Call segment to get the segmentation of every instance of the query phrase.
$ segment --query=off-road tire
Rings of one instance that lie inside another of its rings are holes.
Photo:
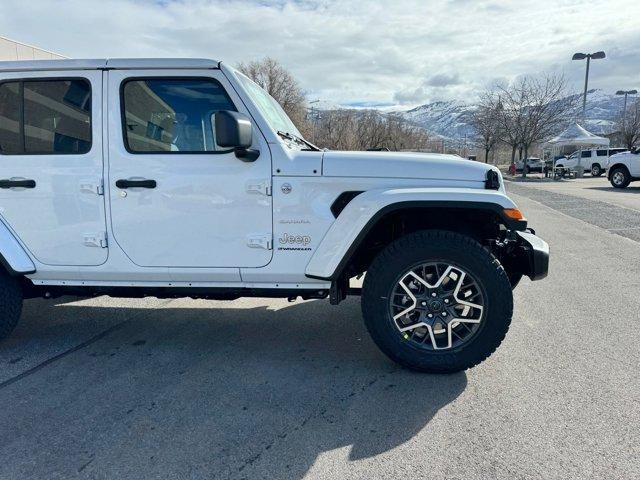
[[[630,184],[631,180],[631,176],[627,168],[623,166],[619,166],[614,168],[610,173],[609,178],[611,185],[615,188],[626,188]],[[624,179],[620,182],[615,181],[620,177],[616,175],[622,175]]]
[[[437,230],[426,230],[407,235],[393,242],[380,252],[369,267],[364,281],[361,304],[365,325],[375,343],[390,359],[407,368],[418,371],[436,373],[450,373],[464,370],[479,364],[493,353],[505,337],[511,321],[513,309],[512,287],[506,272],[498,260],[475,240],[467,236],[452,232]],[[399,277],[419,263],[442,261],[458,266],[471,274],[486,292],[485,311],[477,333],[467,343],[444,350],[425,350],[414,346],[403,337],[392,318],[389,302],[389,297]]]
[[[0,272],[0,340],[9,336],[17,324],[22,313],[23,296],[22,289],[17,279],[8,275],[4,272]]]

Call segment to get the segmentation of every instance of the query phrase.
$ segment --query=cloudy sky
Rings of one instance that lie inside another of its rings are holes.
[[[565,0],[509,1],[431,0],[121,0],[1,0],[0,5],[0,35],[45,48],[70,57],[209,57],[232,63],[270,56],[280,60],[299,80],[310,99],[320,99],[329,104],[386,107],[397,105],[406,107],[438,100],[469,99],[493,83],[508,81],[519,75],[563,71],[578,92],[582,87],[585,63],[569,60],[574,52],[605,50],[608,58],[593,62],[589,86],[610,91],[640,87],[640,0],[593,0],[588,2]]]

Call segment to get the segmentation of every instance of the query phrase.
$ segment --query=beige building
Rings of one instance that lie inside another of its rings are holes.
[[[36,47],[19,42],[0,36],[0,61],[23,60],[39,60],[50,59],[67,58],[63,56],[37,47]]]

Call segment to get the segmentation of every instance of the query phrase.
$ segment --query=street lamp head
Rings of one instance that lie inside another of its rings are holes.
[[[572,60],[582,60],[588,57],[587,56],[587,55],[583,53],[575,53],[572,58]]]
[[[606,58],[606,55],[604,51],[599,51],[592,54],[591,53],[591,58],[594,59],[602,59]]]
[[[616,93],[616,95],[624,95],[628,92],[622,90],[618,90]]]
[[[634,95],[638,93],[636,89],[634,89],[627,92],[627,93],[631,95]]]

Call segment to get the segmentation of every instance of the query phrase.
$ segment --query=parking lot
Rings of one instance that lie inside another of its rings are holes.
[[[0,347],[0,478],[135,478],[235,479],[490,478],[640,478],[640,381],[638,377],[640,330],[640,185],[615,192],[604,178],[586,178],[552,183],[509,183],[507,187],[539,235],[548,241],[553,251],[549,277],[540,283],[523,280],[516,290],[514,320],[504,343],[488,361],[465,373],[438,376],[412,373],[398,368],[378,351],[364,330],[357,299],[349,299],[337,308],[326,301],[288,302],[282,300],[246,299],[229,302],[178,300],[65,299],[27,301],[20,326]]]

